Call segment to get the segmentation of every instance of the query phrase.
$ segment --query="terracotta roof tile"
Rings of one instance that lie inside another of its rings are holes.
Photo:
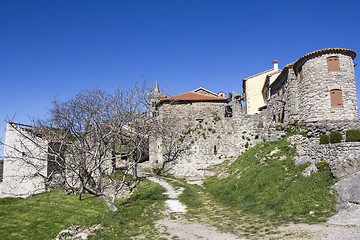
[[[215,96],[211,96],[206,94],[196,93],[192,91],[188,91],[190,92],[187,92],[169,97],[160,98],[160,101],[216,101],[225,102],[227,99],[223,97]]]
[[[356,52],[350,49],[340,48],[328,48],[326,49],[322,49],[311,52],[303,56],[297,60],[295,61],[295,65],[302,60],[310,56],[320,53],[340,52],[346,52],[350,53],[350,54],[353,60],[356,56]]]

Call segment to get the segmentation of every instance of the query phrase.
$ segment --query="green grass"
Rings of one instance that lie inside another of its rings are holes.
[[[328,165],[320,169],[317,173],[313,173],[310,177],[303,177],[301,173],[308,165],[302,165],[296,168],[293,160],[297,150],[284,138],[276,142],[266,142],[255,146],[247,151],[228,167],[229,177],[224,179],[220,180],[215,176],[208,179],[205,183],[207,191],[220,203],[230,207],[234,209],[238,209],[251,214],[255,214],[270,220],[285,221],[318,222],[324,220],[335,212],[336,196],[332,194],[330,188],[335,182],[330,172]],[[260,160],[266,157],[265,163],[260,163]],[[278,153],[269,154],[276,149],[278,149]],[[308,214],[311,210],[315,213],[312,215]],[[283,160],[279,160],[282,156]]]
[[[79,201],[77,196],[66,196],[62,191],[56,190],[46,193],[39,194],[27,199],[15,198],[10,198],[0,199],[0,233],[1,239],[50,239],[55,237],[60,230],[67,228],[72,224],[75,225],[90,226],[101,223],[103,229],[97,230],[96,235],[89,239],[113,239],[117,237],[121,239],[127,239],[132,236],[143,235],[150,240],[156,233],[154,229],[154,221],[161,217],[159,212],[165,200],[162,193],[166,190],[159,185],[148,181],[144,181],[133,194],[130,199],[117,201],[116,204],[119,208],[118,212],[112,213],[99,198],[84,194],[82,201]]]

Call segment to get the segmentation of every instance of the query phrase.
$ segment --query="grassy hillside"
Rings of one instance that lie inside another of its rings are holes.
[[[10,198],[0,199],[0,233],[1,239],[51,239],[55,237],[60,230],[75,225],[90,226],[101,223],[104,228],[97,231],[97,236],[90,237],[90,239],[113,239],[116,237],[122,239],[128,239],[132,236],[143,235],[148,239],[155,234],[154,221],[159,218],[159,211],[164,203],[165,198],[163,194],[164,190],[161,186],[149,181],[144,181],[130,199],[118,201],[119,212],[112,213],[99,198],[94,197],[90,195],[85,195],[84,200],[79,201],[77,196],[67,196],[61,191],[54,191],[47,193],[43,193],[26,199],[16,198]],[[141,218],[138,216],[149,216],[146,218]]]
[[[295,146],[291,146],[286,137],[276,142],[266,142],[257,145],[247,151],[232,164],[228,168],[226,172],[229,176],[221,180],[216,176],[210,178],[205,182],[206,190],[220,203],[237,210],[241,210],[252,214],[256,214],[270,220],[315,222],[324,220],[335,212],[336,194],[332,193],[330,187],[336,182],[331,174],[327,163],[322,161],[319,165],[319,171],[313,174],[309,177],[303,177],[301,173],[309,165],[302,165],[295,168],[294,159],[296,152]]]

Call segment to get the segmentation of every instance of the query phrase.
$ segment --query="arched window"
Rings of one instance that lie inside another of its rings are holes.
[[[342,91],[338,89],[335,89],[330,91],[331,107],[335,108],[338,107],[343,107]]]
[[[340,71],[340,67],[339,58],[337,57],[329,57],[328,59],[327,57],[328,72],[338,72]]]

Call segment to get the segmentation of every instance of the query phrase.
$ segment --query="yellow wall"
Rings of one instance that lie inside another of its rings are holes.
[[[259,112],[258,108],[265,105],[265,103],[262,94],[262,89],[267,75],[274,71],[272,69],[258,74],[248,78],[247,77],[245,90],[246,98],[246,110],[247,114],[254,114]]]

